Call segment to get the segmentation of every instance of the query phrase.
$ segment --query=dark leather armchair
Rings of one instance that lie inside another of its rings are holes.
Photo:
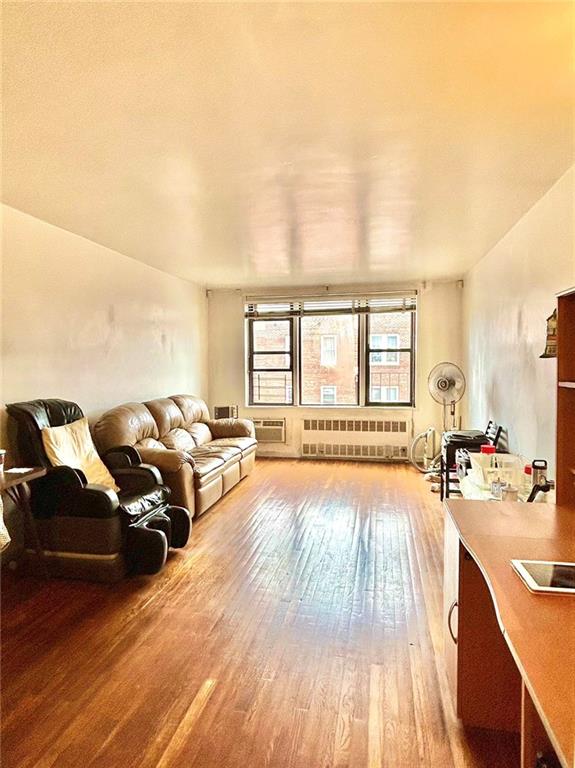
[[[42,429],[68,424],[85,417],[78,405],[72,402],[54,399],[7,404],[7,412],[14,420],[19,461],[28,466],[43,466],[48,470],[46,476],[30,483],[32,511],[40,539],[53,575],[104,581],[117,581],[129,572],[156,573],[163,567],[169,547],[182,547],[187,543],[191,528],[191,520],[187,509],[169,505],[169,489],[163,485],[161,475],[155,467],[141,463],[137,451],[130,447],[114,448],[101,456],[120,490],[116,492],[102,485],[89,484],[81,470],[68,466],[52,466],[45,452],[41,434]]]

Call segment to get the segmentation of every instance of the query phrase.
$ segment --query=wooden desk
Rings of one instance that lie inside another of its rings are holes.
[[[46,469],[39,467],[33,468],[18,468],[8,469],[0,473],[0,493],[5,493],[12,501],[22,515],[26,535],[34,546],[40,567],[45,576],[50,576],[44,554],[44,550],[40,541],[30,506],[30,491],[28,482],[46,475]]]
[[[507,730],[522,730],[522,768],[534,768],[536,752],[551,745],[564,768],[574,768],[575,759],[575,596],[530,593],[511,566],[511,558],[575,561],[575,509],[548,504],[454,500],[445,501],[445,654],[448,676],[459,716],[469,725]]]

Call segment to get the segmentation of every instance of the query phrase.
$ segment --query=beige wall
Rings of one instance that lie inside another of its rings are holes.
[[[335,418],[349,416],[350,408],[278,407],[246,407],[243,302],[244,291],[215,290],[209,292],[209,400],[211,408],[215,405],[238,404],[242,415],[254,418],[286,417],[287,441],[285,445],[260,446],[260,453],[298,457],[300,450],[300,427],[302,418],[318,414]],[[432,284],[421,291],[419,301],[417,354],[416,409],[397,409],[392,412],[413,416],[415,431],[420,431],[431,425],[440,426],[441,408],[431,400],[427,388],[427,375],[434,364],[448,359],[458,364],[462,363],[461,332],[462,290],[456,282]],[[393,409],[363,408],[361,414],[375,418]],[[369,285],[369,290],[385,290],[384,286]],[[353,287],[360,290],[362,286],[338,286],[334,291]],[[290,289],[282,288],[283,294]]]
[[[91,418],[122,401],[140,400],[182,391],[207,396],[207,300],[203,289],[9,207],[3,206],[3,371],[2,394],[5,402],[42,397],[58,397],[77,401]]]
[[[545,458],[553,464],[555,455],[556,360],[539,358],[545,347],[545,321],[556,306],[555,294],[575,284],[574,206],[575,171],[572,167],[521,219],[510,231],[467,275],[464,289],[465,342],[470,393],[468,400],[470,425],[480,427],[492,416],[508,429],[510,449],[529,458]]]

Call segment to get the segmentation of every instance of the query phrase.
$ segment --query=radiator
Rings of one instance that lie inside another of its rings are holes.
[[[408,447],[412,432],[412,419],[388,418],[390,419],[303,419],[301,435],[301,457],[306,458],[325,458],[382,461],[406,461],[408,457]]]

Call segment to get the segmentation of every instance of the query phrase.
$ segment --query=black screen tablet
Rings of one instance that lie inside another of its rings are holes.
[[[575,563],[543,561],[527,560],[511,560],[512,565],[524,581],[530,590],[537,592],[558,592],[575,594]]]

